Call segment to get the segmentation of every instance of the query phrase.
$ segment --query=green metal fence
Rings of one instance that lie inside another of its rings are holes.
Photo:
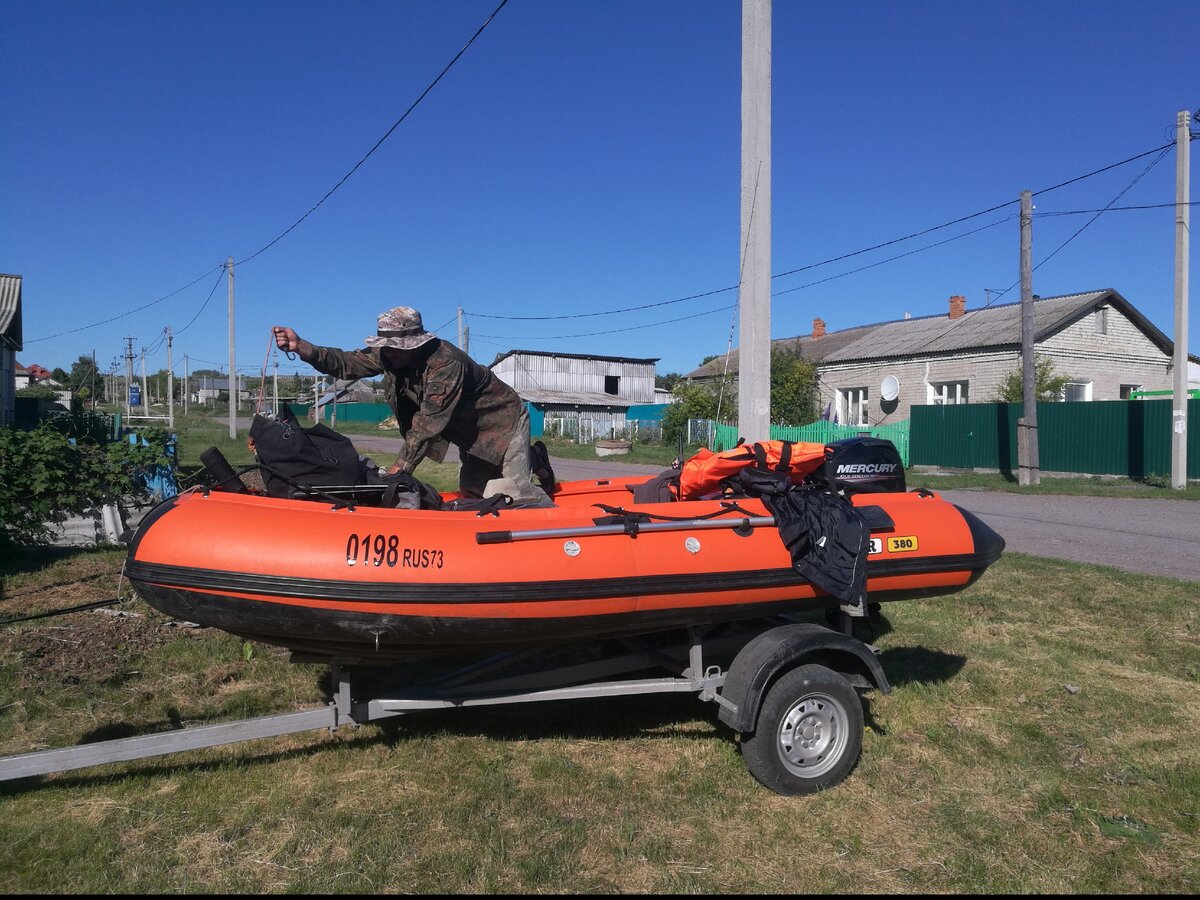
[[[910,444],[910,427],[908,421],[876,426],[844,426],[822,420],[803,426],[788,426],[772,425],[770,429],[770,439],[797,442],[830,443],[837,440],[864,435],[886,439],[895,445],[905,466],[909,466]],[[736,445],[738,440],[737,426],[730,424],[715,423],[713,449],[727,449]]]
[[[1171,400],[1137,400],[1037,404],[1039,461],[1041,471],[1124,476],[1134,478],[1171,475]],[[1023,411],[1021,404],[988,403],[942,406],[914,406],[911,411],[911,464],[956,468],[994,469],[1011,474],[1017,470],[1017,421]],[[1189,478],[1200,476],[1200,400],[1188,400],[1189,429],[1187,463]]]
[[[338,421],[376,424],[393,415],[391,407],[385,403],[348,402],[337,404],[336,413]],[[309,414],[312,404],[291,403],[290,406],[294,414],[301,419]],[[327,403],[323,408],[323,421],[329,425],[333,415],[333,406]]]

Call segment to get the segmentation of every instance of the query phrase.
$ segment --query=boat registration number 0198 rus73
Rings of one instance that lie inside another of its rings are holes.
[[[368,533],[362,535],[351,533],[346,542],[345,549],[346,565],[352,567],[360,564],[365,567],[376,567],[443,568],[445,560],[444,551],[439,549],[412,547],[401,547],[399,535],[372,534]]]

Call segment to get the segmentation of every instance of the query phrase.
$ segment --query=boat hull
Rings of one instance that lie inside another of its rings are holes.
[[[511,509],[494,516],[459,512],[338,508],[328,503],[195,491],[168,500],[148,514],[131,543],[125,573],[145,601],[168,615],[309,654],[380,661],[628,635],[837,605],[837,601],[800,577],[760,501],[741,498],[732,509],[718,501],[632,505],[626,480],[564,484],[552,509]],[[927,492],[855,497],[856,506],[882,508],[888,527],[877,529],[867,564],[869,599],[879,601],[941,595],[963,589],[1000,556],[1004,541],[972,515]],[[616,525],[595,508],[597,501],[662,522],[683,519],[656,532],[620,516]]]

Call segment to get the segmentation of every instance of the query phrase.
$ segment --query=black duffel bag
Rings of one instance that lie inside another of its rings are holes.
[[[314,487],[349,487],[368,484],[373,480],[368,477],[368,461],[360,457],[350,439],[320,423],[308,428],[303,428],[285,403],[274,419],[255,414],[249,433],[257,459],[262,467],[264,486],[270,496],[284,498],[296,497],[298,485]]]

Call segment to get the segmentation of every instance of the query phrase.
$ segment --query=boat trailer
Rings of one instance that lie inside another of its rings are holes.
[[[852,636],[850,616],[841,612],[841,631],[785,615],[749,623],[688,627],[682,640],[663,644],[655,634],[610,640],[618,648],[597,658],[565,665],[536,666],[538,654],[549,651],[560,657],[570,645],[498,653],[415,685],[385,684],[386,698],[358,699],[350,681],[359,661],[292,655],[292,662],[329,664],[333,699],[324,707],[16,755],[0,758],[0,782],[319,729],[335,732],[419,711],[505,704],[686,692],[718,705],[718,717],[739,736],[749,771],[763,784],[781,794],[810,793],[833,786],[850,774],[861,752],[864,713],[857,691],[875,688],[887,694],[891,688],[877,660],[876,649]],[[653,677],[621,677],[661,670],[670,674]]]

